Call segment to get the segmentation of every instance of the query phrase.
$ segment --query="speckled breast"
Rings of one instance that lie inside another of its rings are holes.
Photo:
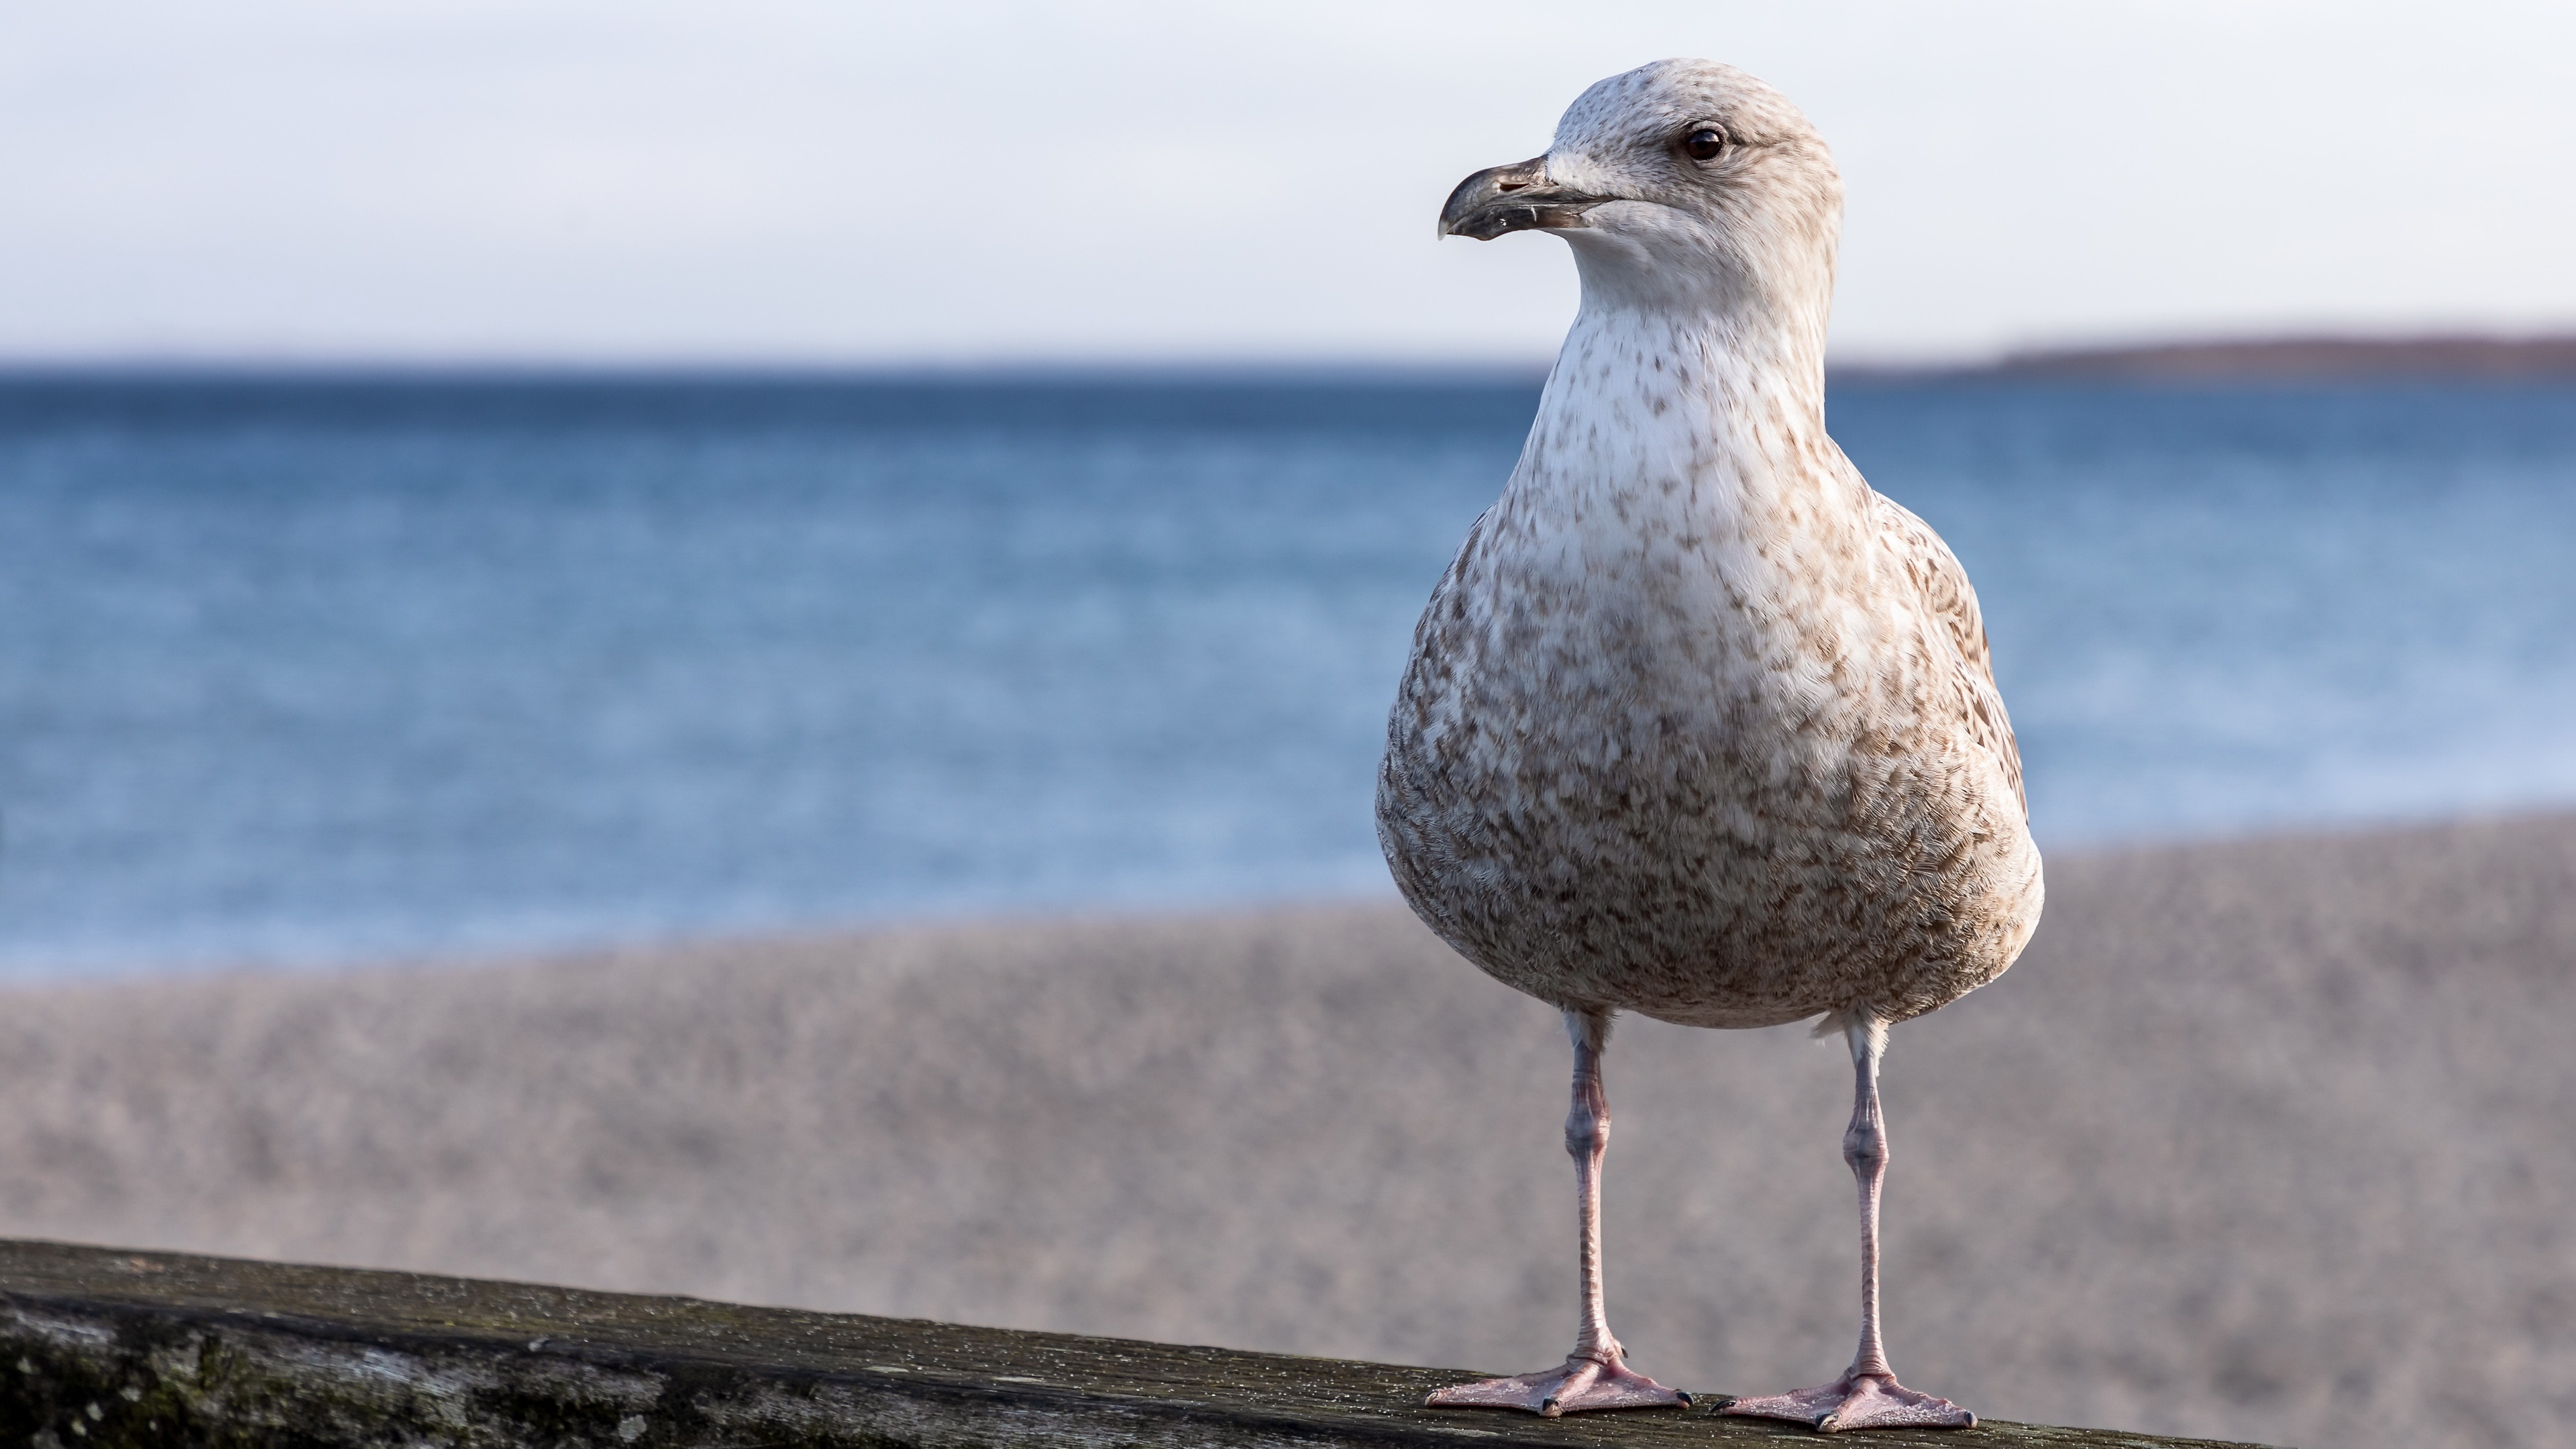
[[[1954,720],[1931,643],[1915,638],[1833,642],[1845,666],[1820,677],[1811,665],[1817,641],[1764,639],[1748,620],[1699,620],[1687,645],[1635,614],[1562,599],[1543,624],[1497,625],[1509,598],[1465,596],[1474,572],[1454,568],[1426,612],[1392,713],[1377,802],[1380,837],[1395,880],[1417,913],[1449,943],[1495,978],[1555,1005],[1621,1008],[1680,1023],[1716,1027],[1767,1026],[1866,1003],[1892,1021],[1928,1012],[2001,974],[2024,945],[2040,913],[2040,864],[2003,771]]]

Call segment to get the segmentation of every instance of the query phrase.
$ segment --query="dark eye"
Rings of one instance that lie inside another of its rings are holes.
[[[1701,127],[1688,134],[1682,144],[1682,149],[1691,159],[1703,161],[1714,159],[1722,153],[1726,144],[1724,133],[1713,127]]]

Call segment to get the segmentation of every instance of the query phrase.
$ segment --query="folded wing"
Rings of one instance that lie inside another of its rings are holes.
[[[1885,496],[1873,493],[1872,502],[1884,553],[1901,564],[1929,614],[1944,629],[1955,650],[1961,704],[1973,738],[2002,765],[2026,820],[2028,811],[2017,744],[1992,672],[1989,647],[1975,592],[1962,565],[1936,532],[1910,511]]]

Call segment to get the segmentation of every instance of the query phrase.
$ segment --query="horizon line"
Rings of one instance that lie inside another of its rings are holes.
[[[1550,357],[1268,355],[1227,353],[996,356],[979,358],[523,355],[277,354],[249,352],[0,356],[0,383],[46,380],[445,381],[526,379],[628,381],[1066,382],[1088,380],[1236,383],[1379,379],[1542,381],[1553,364]],[[2181,380],[2480,376],[2497,378],[2576,376],[2576,330],[2512,333],[2493,331],[2328,332],[2314,331],[2062,344],[1933,356],[1827,356],[1827,377],[1855,381],[2014,379]]]

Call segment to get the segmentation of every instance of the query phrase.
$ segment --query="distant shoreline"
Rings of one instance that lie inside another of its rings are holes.
[[[1491,387],[1536,390],[1550,370],[1547,358],[1273,358],[1217,356],[1162,358],[998,358],[981,361],[867,359],[760,362],[741,360],[462,359],[205,357],[59,358],[0,356],[0,392],[49,394],[64,389],[245,389],[567,391],[972,390],[996,388],[1222,391],[1256,388],[1381,389]],[[1844,382],[2005,381],[2197,382],[2576,381],[2576,332],[2523,336],[2466,333],[2401,336],[2308,335],[2026,348],[1983,359],[1829,360],[1829,376]]]
[[[2012,352],[1992,362],[1964,365],[1848,365],[1831,369],[1838,379],[1852,381],[1995,380],[2234,383],[2239,382],[2492,381],[2576,380],[2576,334],[2527,337],[2454,334],[2386,338],[2317,336],[2038,349]]]

